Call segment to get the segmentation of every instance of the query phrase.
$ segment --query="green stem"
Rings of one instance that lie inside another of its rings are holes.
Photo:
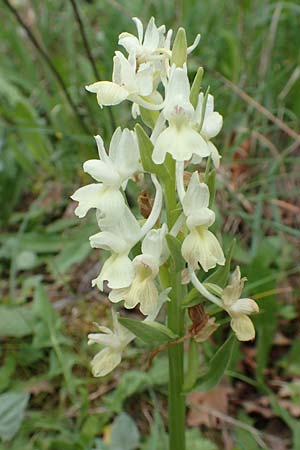
[[[185,402],[185,398],[182,393],[184,371],[183,362],[183,342],[173,346],[168,349],[169,365],[169,387],[168,400],[169,422],[169,450],[185,450],[185,417],[186,411]],[[185,288],[181,283],[181,273],[175,271],[174,265],[169,264],[169,277],[171,290],[170,295],[171,300],[168,305],[168,327],[176,334],[181,337],[184,333],[184,313],[181,307],[181,302],[185,294]],[[176,216],[176,205],[175,170],[174,161],[166,161],[170,175],[169,179],[164,181],[164,192],[168,227],[170,231]]]
[[[183,343],[178,344],[170,347],[168,351],[169,361],[169,396],[168,400],[169,420],[169,450],[185,450],[185,398],[182,394],[183,380]],[[170,277],[172,290],[170,294],[171,300],[168,306],[168,327],[175,333],[182,337],[184,330],[184,316],[181,307],[182,289],[180,273],[172,273]]]

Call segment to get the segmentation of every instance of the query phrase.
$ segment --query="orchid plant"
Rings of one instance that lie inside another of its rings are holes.
[[[141,315],[140,321],[121,316],[112,309],[113,331],[101,325],[98,333],[89,334],[89,344],[99,344],[104,348],[92,359],[92,372],[95,377],[105,376],[120,363],[128,345],[137,337],[150,344],[169,349],[169,433],[171,450],[185,450],[185,406],[184,387],[191,373],[184,373],[184,361],[183,340],[189,340],[190,349],[208,339],[219,326],[216,314],[223,310],[230,316],[232,329],[237,339],[243,341],[255,339],[255,330],[249,315],[258,312],[258,306],[253,299],[240,298],[245,280],[237,267],[230,278],[230,251],[225,258],[220,239],[211,229],[216,218],[213,208],[215,177],[221,158],[212,139],[221,131],[223,118],[214,108],[214,97],[207,91],[201,92],[203,69],[199,68],[191,86],[188,75],[187,57],[199,43],[200,35],[189,48],[184,29],[180,28],[172,45],[172,30],[167,31],[164,25],[157,27],[152,17],[144,31],[141,20],[134,18],[138,37],[126,32],[119,35],[119,43],[127,54],[117,51],[114,57],[112,81],[99,81],[86,87],[89,92],[95,93],[99,107],[117,105],[126,100],[132,103],[132,117],[144,121],[144,128],[138,123],[134,130],[116,128],[107,151],[101,136],[95,136],[99,158],[86,161],[82,167],[96,182],[77,189],[71,198],[78,203],[75,213],[78,217],[84,217],[90,209],[95,209],[99,232],[90,237],[91,247],[111,252],[92,285],[103,291],[105,282],[110,291],[108,297],[111,302],[128,309],[139,308]],[[129,180],[135,181],[142,194],[151,181],[156,191],[153,199],[147,192],[148,211],[136,216],[127,204],[126,189]],[[206,307],[210,313],[198,314],[200,306],[203,312],[207,302],[216,304],[213,308]],[[196,369],[192,361],[187,361],[188,371]],[[193,358],[193,352],[188,352],[188,357]]]

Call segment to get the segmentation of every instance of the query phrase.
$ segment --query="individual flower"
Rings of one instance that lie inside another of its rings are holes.
[[[105,152],[103,142],[100,136],[95,137],[99,153],[99,160],[94,159],[86,161],[83,166],[84,171],[93,177],[99,183],[94,183],[80,188],[70,197],[79,203],[74,213],[79,217],[84,217],[91,207],[100,210],[104,217],[109,217],[111,221],[116,221],[121,215],[125,205],[124,199],[119,189],[121,187],[125,188],[129,178],[133,177],[136,173],[141,172],[142,168],[140,162],[139,150],[135,133],[126,129],[117,128],[112,137],[109,150],[109,155]]]
[[[118,302],[124,299],[124,306],[130,310],[140,303],[140,310],[145,316],[152,315],[157,311],[160,302],[158,290],[155,283],[155,279],[159,272],[159,267],[165,262],[169,255],[165,237],[167,230],[166,223],[159,229],[154,229],[148,232],[142,243],[141,249],[142,253],[134,258],[132,263],[135,271],[134,277],[130,286],[124,289],[115,289],[110,292],[109,299],[113,302]]]
[[[130,54],[127,60],[121,52],[116,51],[113,61],[113,69],[112,82],[108,81],[100,81],[85,87],[88,91],[97,94],[97,100],[100,107],[111,105],[116,105],[127,99],[134,103],[145,107],[149,109],[161,109],[161,105],[157,103],[157,98],[160,98],[154,88],[153,76],[154,72],[154,68],[149,62],[138,65],[134,54]]]
[[[99,248],[110,251],[111,255],[105,262],[97,278],[92,281],[93,286],[97,285],[100,290],[103,290],[103,282],[107,280],[109,289],[119,289],[129,287],[133,280],[135,275],[135,268],[133,263],[128,256],[130,251],[138,241],[142,239],[151,229],[158,219],[162,205],[162,188],[154,175],[152,175],[152,180],[156,188],[156,193],[151,212],[145,223],[141,226],[129,208],[125,206],[118,221],[112,224],[107,218],[98,218],[98,222],[99,226],[102,231],[90,237],[90,243],[93,248]]]
[[[209,204],[209,190],[206,184],[199,181],[198,173],[194,172],[190,180],[187,191],[183,197],[182,204],[184,213],[187,218],[186,223],[190,231],[184,240],[182,246],[182,255],[189,265],[193,270],[197,269],[199,264],[206,272],[217,265],[225,265],[225,260],[224,255],[221,247],[216,237],[207,229],[215,222],[215,215],[213,211],[208,208]]]
[[[257,304],[253,299],[247,298],[240,298],[246,278],[241,278],[240,268],[237,266],[231,277],[229,285],[223,290],[222,297],[222,302],[221,306],[226,310],[231,317],[231,326],[237,337],[241,341],[246,341],[254,339],[255,335],[255,329],[251,320],[248,315],[259,312],[259,308]]]
[[[112,310],[113,327],[113,331],[106,327],[97,325],[100,333],[92,333],[88,335],[88,345],[95,344],[100,344],[105,347],[98,353],[95,356],[91,362],[92,368],[92,372],[95,377],[101,377],[106,375],[112,371],[121,362],[122,354],[127,345],[133,340],[135,336],[118,322],[118,315]]]
[[[171,69],[169,82],[166,87],[166,94],[163,111],[162,112],[169,125],[165,130],[161,132],[155,142],[152,157],[153,161],[157,164],[163,163],[167,152],[171,154],[174,159],[178,161],[182,161],[189,160],[193,154],[203,157],[209,156],[210,151],[205,140],[194,128],[194,119],[195,111],[189,99],[190,95],[190,86],[188,78],[186,65],[182,68],[173,65]]]
[[[199,94],[198,102],[195,114],[195,119],[196,123],[200,128],[200,135],[204,138],[206,142],[212,158],[214,164],[216,168],[219,168],[220,156],[217,149],[214,145],[210,140],[214,137],[219,133],[221,129],[223,124],[223,120],[222,116],[218,112],[214,111],[214,97],[210,94],[208,94],[206,101],[205,105],[203,92]]]
[[[134,277],[134,266],[128,255],[133,246],[138,242],[141,237],[141,229],[138,222],[127,206],[125,206],[118,222],[112,225],[104,221],[106,220],[100,220],[102,227],[102,231],[90,237],[90,243],[93,248],[99,248],[110,251],[111,255],[105,261],[97,278],[92,281],[93,286],[97,285],[100,290],[103,290],[103,282],[108,280],[108,287],[114,289],[123,288],[130,285]]]
[[[134,16],[133,20],[136,26],[138,34],[138,37],[135,36],[128,32],[124,32],[119,35],[119,45],[123,46],[127,50],[128,54],[134,54],[137,59],[139,64],[145,62],[153,61],[169,56],[166,50],[166,38],[169,42],[169,35],[167,39],[165,36],[166,29],[165,25],[158,27],[156,25],[153,16],[150,20],[144,33],[143,25],[140,19]]]

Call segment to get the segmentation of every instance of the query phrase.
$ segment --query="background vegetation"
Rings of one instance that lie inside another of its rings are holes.
[[[138,341],[118,370],[104,379],[92,379],[89,366],[91,351],[87,347],[87,333],[94,330],[93,321],[108,322],[108,300],[89,284],[100,268],[99,253],[90,250],[88,238],[96,229],[93,214],[80,222],[73,214],[74,207],[69,197],[77,187],[87,181],[82,172],[82,161],[95,156],[94,134],[101,134],[106,141],[110,138],[115,123],[131,126],[129,104],[117,109],[100,110],[94,97],[84,90],[84,86],[99,79],[110,79],[112,58],[120,31],[134,31],[131,16],[139,16],[146,22],[153,15],[168,27],[185,26],[190,43],[198,31],[202,34],[201,43],[193,55],[194,69],[201,63],[205,68],[204,87],[210,86],[215,96],[216,108],[224,117],[224,128],[217,142],[223,157],[218,179],[218,214],[226,249],[235,234],[237,241],[233,263],[241,265],[248,280],[246,294],[259,301],[261,312],[256,318],[257,338],[255,342],[242,345],[235,352],[234,361],[222,383],[210,393],[192,393],[189,398],[188,433],[189,449],[300,449],[300,361],[299,321],[300,151],[300,61],[299,40],[300,6],[297,1],[241,0],[142,1],[138,0],[67,1],[55,0],[2,0],[1,5],[0,50],[0,175],[1,231],[0,270],[1,274],[0,337],[0,448],[15,450],[82,450],[97,449],[128,450],[139,448],[146,450],[166,450],[166,392],[167,368],[164,352],[159,355],[151,368],[147,369],[149,355]],[[203,350],[201,356],[203,365],[227,335],[223,328]]]

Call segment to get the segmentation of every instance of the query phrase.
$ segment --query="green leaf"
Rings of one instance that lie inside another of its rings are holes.
[[[217,351],[210,361],[207,372],[202,376],[198,380],[197,384],[193,390],[203,391],[207,391],[211,389],[219,383],[222,377],[230,363],[236,344],[236,339],[232,333],[225,342]]]
[[[124,401],[131,396],[136,393],[141,392],[148,388],[151,384],[150,378],[148,374],[137,370],[133,370],[123,374],[121,379],[118,384],[115,390],[110,394],[106,395],[104,399],[104,403],[106,408],[113,412],[121,412],[122,410]]]
[[[15,262],[17,271],[18,270],[28,270],[32,269],[38,265],[39,263],[36,253],[28,250],[24,250],[24,251],[19,252],[16,256]]]
[[[57,320],[59,316],[54,309],[49,299],[46,291],[42,284],[39,284],[36,289],[35,293],[34,302],[34,308],[37,314],[41,318],[44,325],[46,325],[50,332],[54,332],[56,328]]]
[[[182,256],[181,249],[182,244],[181,243],[179,239],[175,237],[170,234],[167,234],[166,237],[167,244],[170,251],[173,264],[176,272],[179,272],[184,269],[185,265],[185,262]]]
[[[216,177],[216,171],[217,170],[213,169],[208,174],[206,181],[205,181],[209,189],[209,208],[211,208],[214,202],[216,189],[216,185],[215,181]]]
[[[29,398],[29,394],[25,393],[17,392],[7,392],[7,393],[0,395],[0,436],[3,441],[7,441],[13,438],[18,431],[20,427],[23,420],[25,411]]]
[[[239,448],[243,449],[260,450],[261,448],[257,443],[254,437],[253,438],[253,433],[237,425],[234,429],[234,434],[235,440],[239,447]],[[244,411],[240,411],[238,415],[238,420],[242,422],[242,423],[251,426],[249,427],[253,426],[255,421],[248,416],[247,415]]]
[[[0,392],[1,392],[7,389],[7,388],[10,384],[12,380],[12,375],[14,374],[16,366],[16,360],[14,355],[9,353],[0,369]]]
[[[190,339],[189,343],[188,358],[188,365],[187,370],[184,376],[184,380],[183,391],[186,392],[190,391],[194,386],[197,380],[199,369],[199,353],[198,346],[194,339]]]
[[[216,270],[210,275],[206,278],[204,282],[206,283],[210,283],[218,285],[224,288],[227,283],[229,276],[231,264],[231,260],[233,255],[234,247],[235,247],[236,239],[233,239],[229,248],[227,251],[226,256],[226,261],[224,266],[219,266],[217,270]]]
[[[190,93],[190,101],[194,108],[196,108],[198,103],[198,99],[201,87],[202,80],[204,71],[203,68],[204,67],[199,67],[197,71],[196,75],[193,81]]]
[[[88,256],[91,251],[91,247],[89,242],[85,239],[84,241],[80,240],[77,240],[66,245],[63,251],[57,256],[51,260],[51,264],[53,272],[57,274],[57,273],[62,274],[68,270],[73,264],[77,263],[77,264],[84,260]]]
[[[189,450],[217,450],[218,448],[216,444],[210,440],[205,438],[201,433],[199,429],[196,428],[187,430],[186,435],[186,449]]]
[[[26,306],[12,307],[0,306],[0,337],[21,337],[32,334],[34,330],[35,314],[31,306]]]
[[[135,129],[137,135],[139,146],[142,163],[144,170],[147,172],[155,174],[162,178],[166,179],[168,175],[168,172],[166,168],[163,164],[155,164],[152,159],[153,145],[149,137],[141,126],[142,125],[136,124]]]
[[[119,318],[119,322],[144,342],[151,346],[155,346],[167,343],[179,337],[173,333],[169,328],[164,325],[157,322],[148,321],[144,322],[132,319],[125,318],[121,317],[123,318]]]
[[[184,298],[181,306],[183,309],[191,307],[196,305],[202,302],[204,298],[199,292],[196,288],[192,288]]]
[[[175,64],[178,67],[183,67],[187,60],[187,41],[185,29],[180,27],[177,32],[172,49],[172,51],[171,64]]]
[[[300,372],[300,362],[299,358],[300,350],[300,340],[296,338],[293,342],[287,353],[284,354],[283,358],[279,360],[278,365],[279,367],[284,368],[285,372],[284,371],[285,375],[297,376]]]
[[[151,426],[150,436],[140,450],[166,450],[168,447],[168,438],[162,418],[160,413],[160,409],[157,401],[153,393],[152,395],[153,399],[153,404],[154,420]]]
[[[201,131],[203,125],[205,114],[207,102],[210,89],[209,85],[204,95],[203,101],[203,105],[201,111],[200,123],[199,127],[199,131]]]
[[[153,129],[155,125],[159,115],[159,113],[158,111],[146,109],[142,107],[140,107],[141,116],[143,121],[149,128]]]
[[[111,439],[110,446],[111,450],[134,450],[139,446],[140,436],[138,429],[135,423],[129,415],[125,413],[120,413],[116,418],[113,423],[111,430]]]

